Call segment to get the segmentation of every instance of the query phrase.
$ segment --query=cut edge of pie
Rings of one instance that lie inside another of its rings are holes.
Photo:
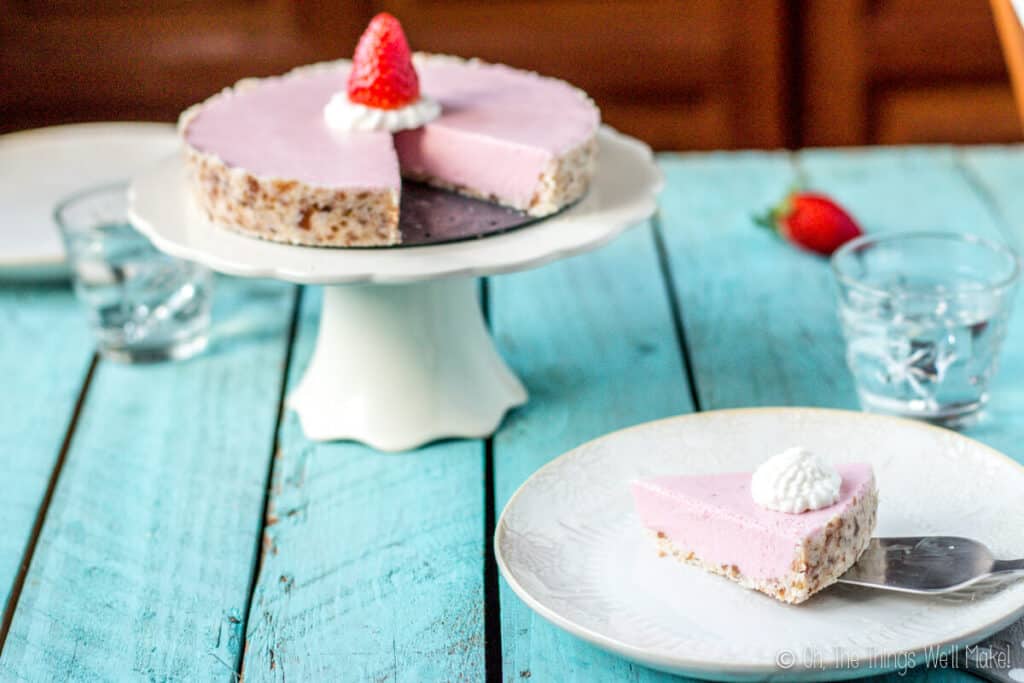
[[[878,496],[874,476],[871,471],[833,506],[809,513],[816,516],[805,524],[801,516],[779,512],[751,511],[734,502],[720,502],[736,491],[737,475],[717,475],[694,477],[664,477],[633,482],[632,489],[640,517],[660,557],[671,556],[680,562],[726,577],[746,588],[758,591],[786,603],[799,604],[837,581],[860,557],[870,542],[876,523]],[[758,539],[738,550],[722,551],[721,534],[729,534],[730,529],[735,529],[736,538]],[[744,571],[745,565],[763,552],[770,553],[771,571]],[[672,481],[691,481],[682,487]]]
[[[746,588],[755,590],[790,604],[801,604],[813,595],[836,582],[842,574],[855,564],[869,543],[875,523],[876,493],[873,488],[860,502],[831,520],[823,531],[805,539],[794,548],[791,570],[788,574],[764,579],[755,579],[744,575],[735,564],[715,564],[702,560],[691,551],[676,547],[664,533],[647,530],[654,540],[659,555],[673,557],[680,562],[726,577]]]

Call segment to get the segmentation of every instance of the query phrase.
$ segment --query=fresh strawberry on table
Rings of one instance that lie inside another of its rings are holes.
[[[766,214],[755,218],[758,224],[778,232],[787,240],[811,251],[828,256],[843,244],[861,235],[862,231],[853,217],[840,205],[824,194],[804,191],[794,191]]]
[[[356,47],[347,86],[348,97],[351,102],[378,109],[397,109],[418,101],[420,94],[419,80],[412,63],[411,51],[400,23],[394,16],[385,12],[376,15],[362,35]]]

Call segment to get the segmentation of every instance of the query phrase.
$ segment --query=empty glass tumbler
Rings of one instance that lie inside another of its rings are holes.
[[[864,236],[846,244],[832,256],[832,265],[838,285],[839,313],[846,342],[846,358],[856,384],[861,403],[865,410],[924,419],[950,427],[970,424],[988,399],[988,384],[995,371],[1020,270],[1019,258],[1007,247],[972,235],[932,232]]]
[[[126,362],[149,362],[190,357],[204,349],[208,339],[212,285],[212,274],[201,266],[165,255],[133,228],[128,219],[127,184],[122,183],[88,190],[67,199],[56,208],[55,216],[63,237],[78,299],[85,306],[90,324],[97,337],[100,352],[107,357]]]

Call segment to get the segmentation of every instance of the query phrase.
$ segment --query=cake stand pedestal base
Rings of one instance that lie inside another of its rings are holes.
[[[482,437],[493,433],[509,409],[526,401],[526,391],[497,354],[481,315],[474,282],[476,277],[522,270],[600,247],[631,226],[640,224],[654,213],[663,178],[648,146],[604,126],[598,133],[600,164],[584,199],[532,225],[486,237],[406,248],[356,249],[307,248],[249,238],[211,223],[196,205],[179,156],[170,157],[133,180],[129,213],[132,223],[162,251],[235,276],[271,278],[326,287],[318,341],[305,375],[288,399],[308,437],[315,440],[351,439],[385,450],[405,450],[446,437]],[[403,190],[402,235],[416,235],[415,226],[431,226],[431,236],[454,219],[471,228],[498,219],[478,206],[452,206],[451,200]]]
[[[319,441],[351,439],[385,451],[408,450],[438,439],[453,437],[484,437],[492,434],[510,408],[526,403],[526,390],[497,353],[482,316],[474,278],[453,278],[402,284],[368,284],[325,287],[317,344],[301,382],[288,396],[288,406],[297,413],[307,438]]]

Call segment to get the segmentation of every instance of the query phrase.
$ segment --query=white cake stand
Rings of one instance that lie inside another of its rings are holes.
[[[663,179],[648,146],[604,126],[599,134],[600,168],[584,200],[560,214],[519,230],[470,241],[415,247],[376,249],[334,249],[293,246],[252,239],[211,225],[194,204],[187,189],[180,158],[170,159],[135,180],[131,192],[131,220],[160,250],[231,275],[268,278],[325,286],[319,334],[312,358],[299,385],[288,396],[288,406],[297,412],[306,436],[317,441],[352,439],[386,451],[407,450],[444,437],[482,437],[493,433],[508,410],[527,401],[526,390],[496,352],[479,307],[475,277],[525,269],[600,246],[652,215]]]

